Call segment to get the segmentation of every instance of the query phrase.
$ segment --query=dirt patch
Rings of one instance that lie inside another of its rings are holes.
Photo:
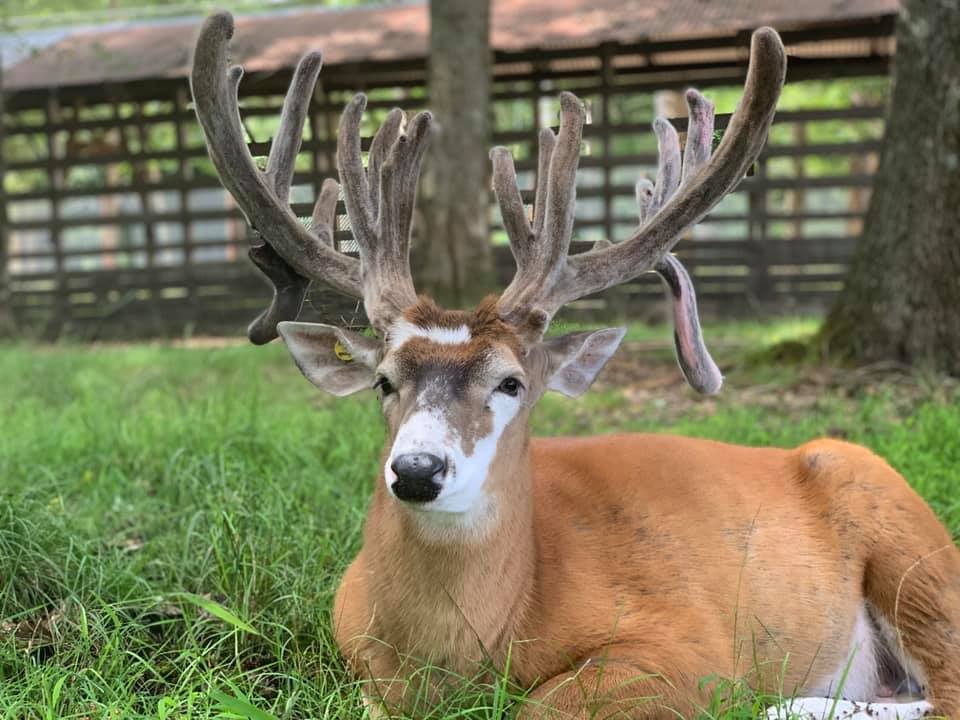
[[[895,363],[880,363],[855,369],[785,363],[780,366],[752,367],[734,362],[721,367],[725,384],[717,396],[709,397],[698,394],[687,385],[668,344],[649,343],[627,343],[608,364],[595,386],[600,391],[619,391],[626,402],[612,411],[621,420],[654,414],[660,422],[709,416],[721,408],[739,407],[768,408],[782,416],[801,415],[828,401],[857,403],[866,397],[882,394],[891,401],[891,408],[900,416],[908,415],[919,403],[935,398],[960,399],[960,379],[923,375],[909,367]],[[715,350],[715,358],[744,357],[743,353],[732,347]]]

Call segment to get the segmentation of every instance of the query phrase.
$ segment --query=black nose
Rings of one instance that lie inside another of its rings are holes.
[[[428,502],[436,499],[441,489],[440,481],[446,470],[446,463],[440,457],[427,453],[411,453],[397,456],[391,464],[391,469],[398,479],[390,486],[398,499],[410,502]]]

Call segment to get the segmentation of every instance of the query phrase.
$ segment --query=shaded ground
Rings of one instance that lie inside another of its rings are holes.
[[[782,415],[807,413],[828,401],[830,405],[856,402],[864,397],[882,395],[890,401],[892,414],[907,414],[919,404],[934,398],[945,400],[960,397],[960,381],[946,376],[924,376],[903,365],[886,362],[855,369],[844,369],[820,365],[789,363],[759,365],[758,360],[751,358],[749,349],[730,343],[713,344],[712,350],[724,376],[724,385],[716,397],[701,396],[686,385],[668,344],[654,341],[635,341],[625,343],[604,370],[594,389],[621,393],[625,402],[617,410],[621,418],[648,417],[652,410],[662,422],[670,423],[682,418],[708,417],[722,408],[742,407],[765,408]],[[838,427],[831,435],[844,437],[849,433]],[[734,358],[724,363],[723,358]]]

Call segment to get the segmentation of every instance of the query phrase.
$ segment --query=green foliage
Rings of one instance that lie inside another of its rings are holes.
[[[334,401],[311,388],[276,345],[194,349],[147,345],[107,348],[6,346],[0,354],[0,569],[0,718],[357,718],[359,688],[348,677],[331,638],[330,603],[339,578],[360,544],[362,523],[378,465],[384,430],[373,397]],[[732,323],[707,329],[729,381],[719,400],[702,401],[673,386],[666,404],[660,395],[638,396],[632,385],[602,386],[579,401],[545,397],[533,420],[539,434],[659,430],[759,445],[793,445],[828,432],[867,444],[889,459],[925,495],[954,531],[960,530],[956,469],[960,463],[958,394],[933,380],[918,379],[905,399],[898,382],[818,392],[814,402],[793,407],[787,399],[804,370],[752,363],[745,371],[725,367],[742,356],[736,346],[756,347],[811,334],[816,322],[802,318],[774,325]],[[426,715],[431,718],[495,719],[524,693],[500,676],[493,682],[467,682],[462,693]],[[766,700],[736,681],[720,682],[708,717],[756,717]],[[627,341],[643,348],[669,337],[669,329],[633,327]],[[648,352],[652,365],[670,368],[669,349],[661,342]]]
[[[61,0],[5,0],[0,6],[0,30],[10,31],[50,26],[51,22],[59,26],[74,24],[92,24],[112,22],[122,19],[129,20],[202,15],[223,5],[211,1],[189,2],[182,0],[70,0],[69,4]],[[238,13],[322,5],[332,7],[349,7],[372,3],[376,0],[251,0],[235,0],[230,5],[230,11]]]

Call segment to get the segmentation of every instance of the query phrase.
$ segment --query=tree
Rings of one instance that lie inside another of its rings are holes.
[[[868,212],[844,289],[829,314],[820,335],[828,353],[859,362],[894,360],[960,375],[960,16],[954,3],[937,0],[905,0],[897,28],[897,49],[885,141]]]
[[[12,297],[10,288],[9,275],[8,240],[9,234],[7,229],[5,187],[6,175],[4,165],[4,155],[0,152],[0,337],[14,334],[15,325],[11,302]],[[5,102],[3,91],[2,58],[0,58],[0,148],[4,147],[4,133],[2,123],[4,118]]]
[[[7,244],[9,236],[6,229],[6,222],[4,210],[5,203],[2,188],[0,188],[0,338],[13,335],[16,329],[16,325],[11,306],[12,297],[9,279]]]
[[[422,216],[420,246],[416,254],[418,287],[444,303],[459,305],[476,300],[492,287],[493,264],[488,225],[489,208],[490,60],[490,0],[431,0],[430,5],[430,44],[428,78],[430,104],[439,125],[424,171],[420,204]]]

